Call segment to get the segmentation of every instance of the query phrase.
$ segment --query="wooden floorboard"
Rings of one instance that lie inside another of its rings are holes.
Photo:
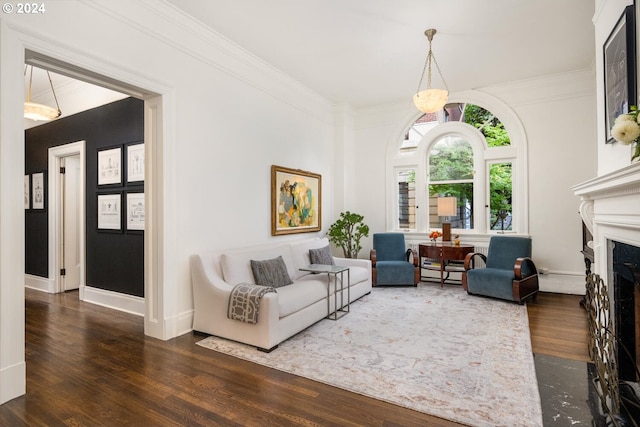
[[[0,426],[7,426],[303,426],[458,426],[458,424],[218,353],[195,345],[203,336],[190,333],[165,342],[144,336],[143,318],[78,301],[78,292],[54,295],[26,290],[26,331],[27,394],[0,406]],[[580,297],[542,294],[528,307],[534,352],[581,360],[586,353],[586,340],[582,342],[586,325],[586,316],[578,304]]]

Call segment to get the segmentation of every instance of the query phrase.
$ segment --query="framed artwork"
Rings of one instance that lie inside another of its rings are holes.
[[[138,182],[144,182],[145,166],[145,148],[144,143],[135,143],[127,146],[127,183]]]
[[[629,112],[630,105],[636,103],[637,90],[636,73],[636,62],[635,58],[636,44],[634,6],[630,5],[626,7],[605,43],[603,48],[605,102],[605,118],[606,142],[611,143],[615,141],[611,135],[611,128],[617,116]]]
[[[98,151],[98,185],[105,185],[122,184],[122,149],[119,147],[110,149]]]
[[[127,193],[127,203],[126,226],[128,231],[143,231],[145,223],[145,204],[144,193],[136,192],[138,193]]]
[[[120,232],[122,229],[121,214],[121,205],[122,193],[114,193],[110,194],[98,194],[97,197],[98,231],[105,231]]]
[[[272,235],[277,235],[320,231],[321,227],[321,175],[315,173],[272,165],[271,172],[271,200],[272,222]]]
[[[24,209],[26,210],[30,209],[31,205],[30,184],[31,186],[30,180],[30,176],[25,174],[24,179]]]
[[[32,209],[45,209],[45,176],[44,172],[32,174],[31,182],[32,192]]]

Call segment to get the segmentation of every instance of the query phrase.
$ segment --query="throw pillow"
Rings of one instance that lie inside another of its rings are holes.
[[[318,249],[310,249],[309,251],[310,259],[312,264],[335,265],[334,259],[331,253],[330,246],[326,246]]]
[[[281,255],[276,258],[275,259],[257,261],[253,260],[250,261],[252,270],[256,284],[262,286],[271,286],[276,288],[282,286],[289,285],[293,283],[289,275],[284,261]]]

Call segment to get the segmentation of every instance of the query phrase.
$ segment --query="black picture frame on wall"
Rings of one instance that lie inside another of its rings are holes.
[[[123,178],[122,167],[123,163],[122,158],[122,146],[99,150],[97,153],[97,183],[99,187],[108,186],[122,186],[122,176]]]
[[[140,185],[144,184],[145,166],[145,147],[144,142],[139,141],[131,143],[125,145],[126,149],[126,183],[133,185]]]
[[[46,210],[47,198],[47,193],[46,189],[47,187],[46,172],[42,171],[44,172],[33,173],[31,177],[32,195],[32,202],[31,206],[32,210]]]
[[[636,50],[635,17],[635,5],[629,5],[625,9],[604,44],[603,50],[605,101],[605,121],[606,143],[616,142],[611,134],[611,128],[617,116],[629,112],[630,104],[635,104],[637,95],[636,64],[635,54]]]
[[[122,232],[122,192],[99,193],[97,196],[97,229],[99,232],[120,233]]]

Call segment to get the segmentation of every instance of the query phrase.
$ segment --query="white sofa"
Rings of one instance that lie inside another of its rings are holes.
[[[298,270],[310,264],[309,249],[317,249],[329,245],[327,238],[313,238],[282,244],[197,254],[190,258],[194,303],[194,313],[193,330],[252,345],[263,351],[271,351],[281,342],[326,317],[328,313],[327,290],[327,274],[314,274]],[[293,284],[277,288],[275,293],[265,293],[260,303],[258,323],[252,324],[227,318],[227,309],[230,293],[237,283],[254,283],[250,261],[271,259],[282,256]],[[350,267],[350,296],[353,301],[372,291],[370,260],[334,257],[335,265]],[[329,303],[333,310],[333,275],[329,289]],[[348,277],[345,271],[344,280]]]

